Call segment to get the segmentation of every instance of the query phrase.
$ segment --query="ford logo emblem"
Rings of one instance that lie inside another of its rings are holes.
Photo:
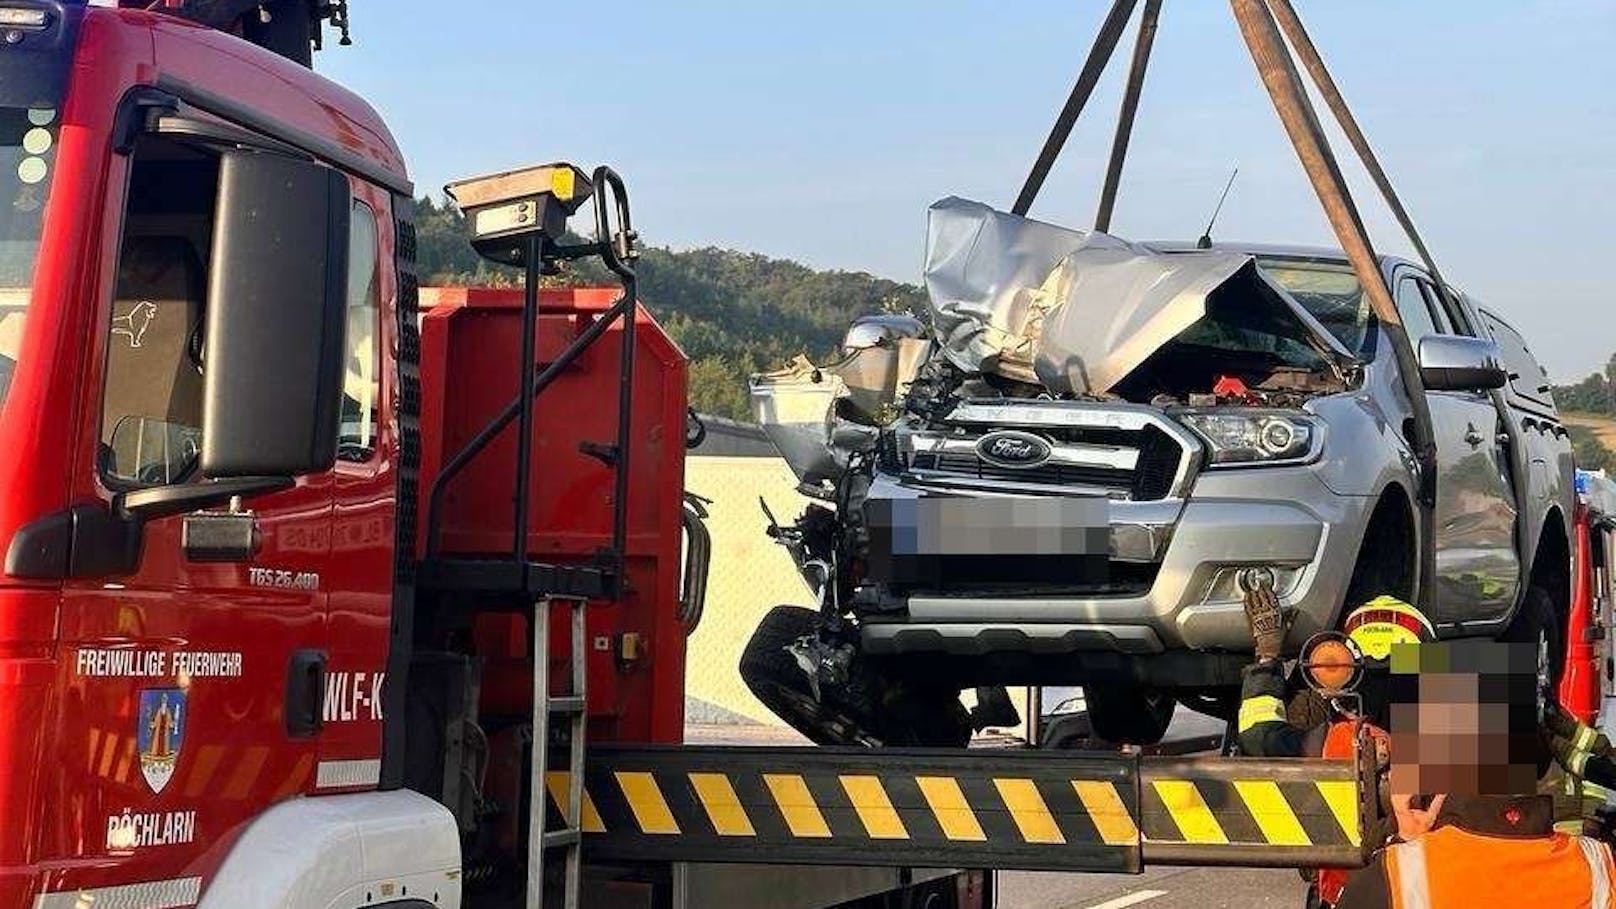
[[[981,460],[990,464],[1006,468],[1020,469],[1036,467],[1048,461],[1052,454],[1051,444],[1041,437],[1027,432],[1005,430],[987,433],[976,442],[976,451]]]

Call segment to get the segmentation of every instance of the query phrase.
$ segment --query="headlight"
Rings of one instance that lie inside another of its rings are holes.
[[[1296,463],[1312,459],[1317,453],[1320,432],[1316,420],[1309,416],[1292,412],[1271,412],[1241,409],[1184,412],[1176,415],[1207,443],[1211,465]]]

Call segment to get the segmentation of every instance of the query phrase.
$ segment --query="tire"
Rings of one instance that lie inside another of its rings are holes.
[[[1177,697],[1178,703],[1186,708],[1212,718],[1228,722],[1236,718],[1240,702],[1240,692],[1238,688],[1226,689],[1218,689],[1181,693]]]
[[[1541,587],[1534,585],[1529,587],[1519,609],[1500,640],[1513,643],[1536,644],[1538,649],[1538,662],[1539,700],[1536,711],[1541,722],[1549,701],[1557,701],[1557,687],[1563,673],[1566,650],[1566,637],[1564,623],[1551,595]],[[1547,752],[1538,756],[1538,772],[1540,779],[1552,762]]]
[[[1560,611],[1549,592],[1534,584],[1528,588],[1524,599],[1501,640],[1516,643],[1536,643],[1539,648],[1539,663],[1538,670],[1540,683],[1547,685],[1547,692],[1554,693],[1563,672],[1566,649],[1565,630]]]
[[[787,648],[801,637],[818,632],[820,620],[816,610],[784,605],[773,608],[759,624],[740,659],[740,675],[756,698],[790,726],[819,745],[892,745],[958,747],[967,743],[972,732],[968,713],[960,702],[957,689],[915,687],[882,676],[865,659],[854,658],[846,684],[833,686],[821,685],[817,700],[808,678]]]
[[[800,638],[817,630],[820,619],[815,611],[800,607],[781,605],[773,608],[758,625],[742,654],[739,665],[740,676],[755,697],[791,727],[819,745],[869,744],[874,733],[853,712],[840,709],[830,703],[816,700],[807,677],[787,648]]]
[[[1152,745],[1162,741],[1178,703],[1169,694],[1134,685],[1116,684],[1102,686],[1090,684],[1084,686],[1086,705],[1093,731],[1098,738],[1117,744]]]

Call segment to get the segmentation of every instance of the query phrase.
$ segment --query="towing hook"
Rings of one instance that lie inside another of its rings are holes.
[[[1238,583],[1244,593],[1251,593],[1261,590],[1271,591],[1275,588],[1276,580],[1274,571],[1267,567],[1242,568],[1237,577]]]

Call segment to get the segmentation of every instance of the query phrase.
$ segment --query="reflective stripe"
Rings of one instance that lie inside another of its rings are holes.
[[[1601,786],[1584,779],[1580,784],[1580,792],[1583,797],[1598,799],[1602,801],[1609,802],[1616,800],[1616,790]]]
[[[647,834],[667,835],[680,833],[680,829],[659,787],[653,774],[647,772],[615,771],[614,776],[641,830]]]
[[[1611,897],[1611,883],[1610,870],[1611,856],[1608,845],[1588,837],[1578,836],[1577,839],[1589,868],[1591,880],[1591,906],[1595,909],[1609,909]]]
[[[839,779],[851,804],[870,837],[874,839],[908,839],[910,835],[877,776],[865,775],[842,775]]]
[[[1247,806],[1265,838],[1272,845],[1303,846],[1312,844],[1293,810],[1282,794],[1277,783],[1270,780],[1236,780],[1233,785]]]
[[[1187,843],[1210,844],[1227,844],[1231,842],[1192,780],[1152,780],[1152,786]]]
[[[916,782],[937,820],[944,835],[951,840],[986,841],[986,836],[958,782],[951,777],[917,776]]]
[[[833,836],[830,829],[803,777],[795,774],[763,774],[763,778],[773,797],[792,835],[796,837],[827,838]]]
[[[1591,750],[1597,734],[1593,728],[1579,723],[1578,733],[1574,747],[1577,751],[1587,752]]]
[[[1269,722],[1283,722],[1285,718],[1283,705],[1279,698],[1268,695],[1248,697],[1241,704],[1238,717],[1238,732],[1243,733],[1257,725]]]
[[[1032,779],[995,778],[993,782],[1022,837],[1026,843],[1064,844],[1066,839]]]
[[[1315,786],[1351,844],[1356,846],[1361,844],[1361,838],[1359,827],[1357,788],[1356,782],[1344,780],[1321,780],[1316,782]]]
[[[199,899],[201,877],[188,877],[97,888],[89,888],[69,891],[40,893],[35,898],[32,909],[81,909],[92,906],[96,909],[170,909],[194,905]]]
[[[1394,909],[1431,909],[1430,897],[1423,840],[1419,838],[1388,848],[1385,853],[1393,874],[1388,876],[1390,884],[1394,886]],[[1395,875],[1395,882],[1389,879]]]
[[[377,759],[361,759],[355,760],[322,761],[317,765],[316,778],[316,789],[322,789],[376,786],[379,782],[381,761]],[[248,776],[237,775],[250,784],[258,772],[254,768]],[[258,763],[262,765],[262,757]]]
[[[569,814],[570,800],[570,775],[568,771],[546,771],[546,787],[558,810],[564,818]],[[581,818],[582,830],[587,833],[604,833],[605,828],[597,809],[589,794],[586,790],[582,795]]]
[[[688,777],[717,834],[721,836],[755,836],[756,832],[730,781],[724,774],[689,772]]]
[[[1126,807],[1113,783],[1098,781],[1072,780],[1072,784],[1091,820],[1107,845],[1138,845],[1140,835],[1133,817]]]

